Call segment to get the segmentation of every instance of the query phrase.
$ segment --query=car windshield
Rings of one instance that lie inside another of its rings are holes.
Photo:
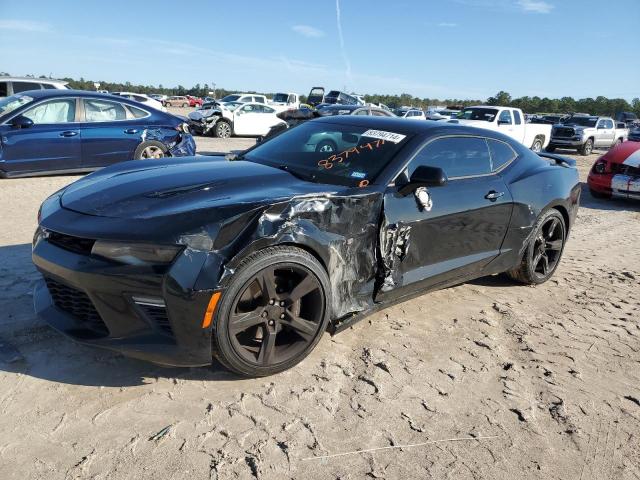
[[[597,118],[585,117],[572,117],[562,122],[567,125],[571,125],[589,127],[596,127]]]
[[[285,104],[288,100],[289,95],[285,93],[278,93],[273,96],[273,101],[276,102],[285,102]]]
[[[241,95],[233,94],[232,95],[228,95],[221,99],[222,102],[234,102],[240,99]]]
[[[14,95],[0,100],[0,116],[6,115],[11,112],[24,105],[33,101],[32,97],[25,95]]]
[[[498,109],[488,108],[467,108],[460,112],[457,116],[457,118],[467,120],[477,120],[482,121],[493,122],[498,112]]]
[[[245,154],[242,159],[283,169],[295,176],[312,182],[364,187],[374,180],[412,136],[395,132],[377,130],[359,126],[311,121],[294,128],[259,145]]]
[[[222,102],[222,105],[228,110],[233,111],[239,107],[240,106],[244,105],[244,103],[240,102]]]

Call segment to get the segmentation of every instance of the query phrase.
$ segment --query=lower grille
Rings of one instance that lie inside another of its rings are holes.
[[[629,165],[621,164],[611,163],[611,169],[612,173],[616,174],[627,175],[633,177],[640,177],[640,168]]]
[[[45,278],[46,284],[56,307],[70,314],[82,323],[84,327],[102,336],[106,336],[110,333],[99,315],[89,297],[83,292],[54,280],[50,278]]]
[[[66,250],[86,255],[89,255],[96,240],[72,236],[50,231],[48,231],[47,240],[51,243]]]
[[[160,298],[133,297],[132,299],[138,308],[150,324],[151,324],[167,335],[173,337],[172,327],[167,314],[167,310],[164,301]]]

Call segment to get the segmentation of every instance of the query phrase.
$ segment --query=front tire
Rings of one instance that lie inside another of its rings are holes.
[[[589,138],[578,150],[579,154],[583,156],[587,156],[591,154],[593,150],[593,139]]]
[[[158,141],[147,141],[140,144],[136,149],[134,153],[134,160],[147,159],[157,159],[165,157],[167,154],[167,149],[165,145]]]
[[[247,377],[258,377],[270,375],[289,369],[303,360],[319,342],[329,322],[330,285],[327,273],[316,258],[304,250],[289,246],[278,246],[264,249],[249,256],[241,262],[224,293],[216,314],[212,331],[212,344],[214,357],[224,366],[234,372]]]
[[[229,122],[222,120],[215,125],[214,129],[214,133],[216,137],[221,138],[230,138],[232,134],[232,128]]]
[[[562,215],[557,209],[550,209],[541,215],[534,226],[532,235],[528,242],[520,265],[516,268],[507,272],[510,277],[516,281],[527,284],[540,284],[545,282],[552,276],[560,262],[566,240],[566,224]]]

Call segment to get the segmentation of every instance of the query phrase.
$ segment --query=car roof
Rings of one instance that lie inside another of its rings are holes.
[[[59,84],[63,85],[67,85],[68,83],[67,81],[45,78],[23,77],[0,76],[0,81],[21,81],[39,83]]]
[[[114,95],[110,93],[103,93],[81,90],[67,90],[69,89],[57,90],[32,90],[19,93],[15,95],[25,95],[31,97],[35,100],[38,100],[50,98],[75,97],[86,98],[98,98],[110,101],[116,101],[138,108],[142,107],[140,103],[118,95]],[[155,110],[154,115],[159,114],[173,116],[159,110]]]
[[[426,120],[418,122],[398,117],[366,116],[350,116],[335,116],[319,117],[310,121],[325,123],[346,125],[386,131],[409,135],[422,135],[426,136],[439,135],[470,135],[496,139],[508,143],[518,151],[525,147],[514,139],[496,131],[454,123],[438,121]]]

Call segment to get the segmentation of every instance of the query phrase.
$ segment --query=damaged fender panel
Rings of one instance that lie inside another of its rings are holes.
[[[337,197],[333,194],[300,196],[256,210],[245,213],[240,217],[247,222],[246,226],[236,218],[221,227],[221,234],[233,224],[238,235],[224,245],[217,241],[218,250],[211,252],[208,267],[218,266],[223,272],[218,286],[224,286],[233,274],[239,262],[253,252],[271,246],[285,244],[294,244],[306,249],[318,257],[328,271],[331,282],[330,309],[332,319],[371,308],[378,263],[376,254],[379,216],[382,198],[380,193]],[[215,269],[205,267],[204,272]]]

